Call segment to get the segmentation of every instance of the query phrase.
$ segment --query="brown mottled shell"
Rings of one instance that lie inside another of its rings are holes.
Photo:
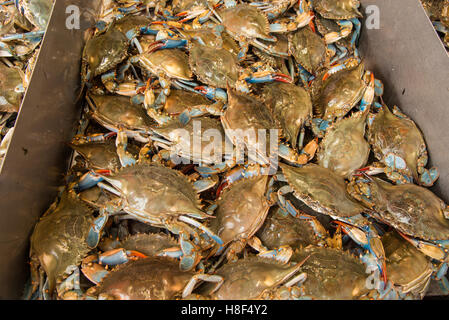
[[[108,274],[94,290],[95,296],[102,296],[109,299],[126,300],[173,300],[179,295],[195,273],[193,272],[184,272],[179,270],[179,263],[175,260],[159,257],[149,257],[142,259],[128,262]]]
[[[141,15],[128,15],[120,19],[113,22],[112,27],[126,35],[127,33],[128,32],[134,30],[138,32],[138,30],[139,32],[141,27],[145,27],[151,24],[151,19]]]
[[[362,77],[364,70],[364,64],[360,63],[357,67],[340,71],[332,75],[322,83],[320,76],[315,81],[314,88],[318,87],[320,89],[314,89],[315,94],[313,96],[314,111],[315,115],[324,119],[332,121],[337,117],[343,117],[349,112],[362,97],[367,85]]]
[[[343,251],[335,249],[311,246],[302,250],[296,252],[292,257],[292,261],[301,261],[310,254],[310,258],[301,266],[301,271],[307,273],[307,278],[302,287],[305,295],[314,299],[325,300],[350,300],[359,299],[368,294],[370,290],[366,286],[366,281],[369,274],[365,273],[366,268],[360,260]]]
[[[365,126],[366,114],[359,112],[353,115],[349,118],[343,119],[335,123],[327,129],[326,134],[320,145],[320,148],[317,156],[318,164],[323,167],[331,169],[336,173],[346,178],[354,171],[364,166],[367,162],[370,151],[370,147],[368,143],[365,139]]]
[[[267,16],[261,11],[253,6],[246,4],[238,4],[237,6],[225,9],[220,12],[224,26],[229,33],[235,38],[244,37],[250,39],[263,38],[261,39],[272,38],[269,34],[269,22]]]
[[[432,272],[432,264],[426,256],[411,244],[395,232],[391,231],[382,236],[382,242],[384,247],[386,258],[386,266],[388,278],[397,286],[400,286],[403,293],[413,292],[422,296],[429,283]]]
[[[362,18],[363,16],[358,10],[356,5],[359,1],[349,0],[313,0],[313,6],[314,10],[318,12],[322,17],[329,19],[343,20],[355,18]]]
[[[266,104],[271,110],[278,127],[282,128],[284,136],[293,146],[297,146],[299,132],[303,126],[309,122],[312,117],[312,102],[309,93],[303,88],[292,84],[278,82],[264,86],[263,91],[263,97]]]
[[[188,91],[182,90],[172,89],[169,96],[167,98],[164,107],[165,112],[170,115],[178,115],[190,107],[194,107],[200,105],[208,105],[213,103],[202,95]]]
[[[188,122],[187,124],[183,125],[176,119],[166,124],[154,128],[152,131],[173,142],[172,150],[177,150],[177,154],[185,158],[210,164],[217,162],[214,158],[214,154],[206,154],[206,148],[210,148],[211,140],[207,139],[201,139],[201,148],[197,148],[194,144],[194,134],[197,137],[204,137],[203,135],[209,130],[209,132],[220,133],[219,137],[214,136],[214,139],[223,139],[219,141],[214,140],[214,143],[222,142],[221,146],[225,146],[225,140],[226,136],[220,121],[218,118],[204,117],[197,117]],[[184,129],[183,133],[189,133],[189,135],[179,135],[179,129]]]
[[[398,117],[391,112],[387,106],[383,106],[375,116],[373,121],[368,123],[368,139],[373,149],[376,158],[383,162],[385,157],[388,153],[392,153],[404,159],[407,165],[407,169],[416,181],[418,181],[418,171],[417,173],[418,159],[422,156],[427,156],[426,145],[422,134],[412,119]]]
[[[85,143],[81,144],[71,143],[70,146],[72,148],[82,155],[83,158],[87,161],[89,168],[94,169],[106,169],[114,171],[121,166],[119,158],[117,152],[117,148],[114,141],[109,141],[102,143]]]
[[[103,178],[121,192],[121,196],[124,203],[124,210],[129,213],[138,217],[151,218],[160,222],[171,217],[190,214],[206,216],[200,209],[200,202],[191,182],[182,174],[178,171],[163,166],[146,164],[137,164],[122,168],[116,173],[110,176],[106,176]]]
[[[227,91],[228,97],[228,105],[224,115],[221,116],[221,120],[224,128],[226,130],[243,130],[243,137],[236,131],[236,135],[233,137],[229,137],[235,145],[242,143],[248,146],[249,144],[249,138],[244,133],[247,130],[252,133],[257,133],[259,129],[269,130],[278,128],[273,118],[269,109],[264,103],[253,95],[241,93],[229,87]],[[270,140],[268,136],[266,139],[266,149],[265,154],[269,153],[270,148],[269,144]],[[255,145],[250,145],[251,149]],[[230,131],[226,131],[227,135]]]
[[[393,227],[397,230],[409,236],[427,240],[445,240],[449,239],[449,220],[445,216],[445,212],[447,208],[446,204],[432,192],[426,188],[412,184],[393,185],[378,178],[372,178],[372,181],[368,182],[368,186],[370,190],[370,201],[368,202],[362,198],[365,182],[361,184],[354,180],[348,185],[348,190],[354,198],[360,201],[374,210],[380,217],[383,222]]]
[[[16,112],[19,110],[23,93],[19,92],[16,92],[15,88],[22,84],[22,78],[23,74],[19,68],[5,66],[3,63],[0,63],[0,112]]]
[[[190,68],[187,54],[183,51],[179,49],[162,49],[164,50],[159,50],[149,53],[143,53],[139,55],[139,62],[142,67],[151,73],[158,75],[161,71],[165,74],[170,78],[174,78],[184,80],[192,80],[192,72]]]
[[[87,42],[84,49],[83,59],[88,65],[93,77],[101,74],[115,67],[127,57],[127,52],[129,44],[129,41],[123,33],[115,29],[111,29],[106,32],[94,37]]]
[[[214,297],[219,300],[252,300],[260,298],[264,291],[277,287],[286,281],[299,271],[299,265],[293,266],[289,264],[282,264],[270,259],[265,259],[253,256],[249,256],[234,262],[228,262],[215,272],[216,274],[222,276],[225,280],[222,286],[214,293]]]
[[[144,254],[148,256],[155,256],[162,250],[174,247],[176,247],[178,244],[176,240],[170,236],[164,233],[153,233],[147,234],[143,233],[141,234],[137,234],[130,236],[121,242],[123,248],[127,250],[134,250]]]
[[[365,208],[353,200],[346,191],[346,184],[343,178],[329,169],[313,164],[309,164],[299,168],[280,163],[282,171],[289,184],[294,189],[294,194],[297,198],[316,211],[328,215],[338,217],[348,217],[355,216],[364,212]]]
[[[265,195],[268,178],[267,174],[258,177],[245,179],[239,181],[234,184],[228,189],[224,191],[217,203],[217,208],[214,215],[216,219],[212,219],[209,227],[214,232],[222,239],[225,246],[233,241],[241,239],[248,239],[253,236],[263,223],[270,207]]]
[[[62,279],[69,267],[79,265],[84,257],[90,250],[86,241],[87,235],[93,222],[93,211],[76,198],[75,194],[64,192],[60,201],[54,209],[46,213],[35,226],[31,239],[30,257],[34,260],[38,260],[40,264],[44,269],[49,281],[49,292],[53,292],[58,281]]]
[[[287,245],[293,248],[301,248],[312,244],[318,246],[319,240],[315,235],[315,233],[310,223],[302,219],[295,218],[289,214],[285,216],[278,213],[280,209],[279,207],[274,207],[269,213],[262,227],[258,231],[256,235],[268,249],[275,249]]]
[[[149,117],[141,106],[132,104],[129,97],[114,95],[90,95],[90,97],[94,103],[96,108],[94,114],[97,120],[99,120],[102,125],[107,125],[115,127],[121,126],[130,130],[137,129],[148,131],[151,126],[154,125],[154,121]]]
[[[298,63],[311,74],[316,74],[316,72],[329,64],[329,58],[327,52],[327,47],[323,38],[316,33],[312,31],[310,27],[305,27],[289,34],[289,51]]]
[[[234,88],[239,76],[239,68],[236,56],[223,48],[218,48],[200,45],[201,44],[193,44],[190,49],[189,62],[191,68],[199,80],[207,85],[219,88],[226,88],[227,84]]]

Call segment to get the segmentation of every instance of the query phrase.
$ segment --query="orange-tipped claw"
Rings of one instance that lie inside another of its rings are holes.
[[[281,73],[277,73],[274,75],[274,79],[277,81],[286,83],[290,83],[292,82],[292,78],[288,75]]]
[[[103,169],[105,170],[96,170],[95,172],[102,175],[109,175],[111,174],[111,170]]]
[[[138,259],[141,258],[147,258],[148,256],[144,254],[134,250],[131,250],[129,251],[130,253],[129,257],[132,258]]]
[[[216,198],[220,198],[219,197],[224,188],[228,186],[228,183],[227,182],[223,182],[217,189],[216,194]]]

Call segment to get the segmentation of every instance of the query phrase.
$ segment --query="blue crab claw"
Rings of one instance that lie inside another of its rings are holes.
[[[289,246],[282,246],[278,248],[273,250],[272,250],[261,252],[257,255],[263,258],[267,258],[272,259],[284,264],[288,263],[293,253],[293,249]]]
[[[279,82],[290,83],[292,82],[292,78],[288,75],[281,73],[270,73],[266,75],[260,75],[254,74],[253,76],[244,78],[246,79],[244,80],[249,83],[264,83],[277,81]]]
[[[448,263],[445,262],[440,265],[432,277],[435,281],[436,280],[441,291],[444,295],[448,295],[449,293],[449,282],[445,275],[446,275],[448,268]]]
[[[191,270],[198,264],[201,259],[201,255],[199,253],[199,248],[192,243],[192,242],[181,237],[180,240],[182,255],[180,258],[179,267],[180,265],[180,270],[187,271]]]
[[[179,121],[184,125],[188,123],[191,119],[192,118],[201,116],[207,114],[216,115],[214,116],[219,116],[223,114],[222,110],[224,105],[222,101],[216,101],[218,102],[208,105],[198,105],[194,107],[189,107],[184,110],[179,116]]]
[[[200,193],[209,189],[213,188],[219,181],[219,180],[218,176],[212,176],[210,177],[197,180],[193,183],[195,190],[199,193]]]
[[[131,259],[146,258],[147,256],[137,251],[133,250],[126,250],[122,248],[117,248],[119,249],[114,249],[103,253],[98,257],[98,261],[100,264],[112,266],[119,265],[127,262]]]
[[[407,169],[407,165],[404,159],[403,158],[392,153],[388,153],[385,157],[384,160],[387,166],[393,169],[394,170],[405,170]]]
[[[224,103],[228,102],[227,101],[227,93],[225,90],[218,88],[209,87],[205,86],[198,86],[194,88],[195,91],[201,94],[202,94],[209,99],[217,101],[221,101]]]
[[[92,171],[89,171],[81,177],[78,183],[74,186],[75,191],[80,192],[89,189],[93,187],[104,180],[104,178],[96,172]]]
[[[19,33],[8,35],[6,35],[0,38],[0,41],[9,41],[26,39],[31,40],[37,40],[42,38],[45,33],[45,31],[35,31],[31,32],[23,33]]]
[[[164,49],[181,48],[185,48],[187,45],[188,41],[184,39],[178,40],[168,39],[164,39],[155,42],[151,44],[148,48],[147,53],[149,53],[153,52],[157,50]]]
[[[94,220],[93,224],[89,230],[86,241],[89,247],[90,248],[94,248],[98,245],[101,235],[101,233],[106,224],[108,219],[108,215],[106,214],[102,214]]]
[[[360,228],[341,221],[334,221],[337,225],[341,226],[342,231],[350,237],[359,245],[364,249],[371,253],[375,259],[380,272],[385,283],[387,282],[386,265],[384,248],[379,236],[378,236],[376,231],[367,225]]]
[[[179,221],[180,220],[196,227],[205,233],[222,248],[219,249],[222,249],[223,243],[222,239],[213,233],[210,229],[206,227],[202,224],[195,220],[185,216],[183,216],[179,217]],[[210,217],[209,215],[206,216]]]
[[[431,242],[422,240],[415,238],[410,237],[400,232],[399,233],[404,239],[408,241],[413,245],[419,250],[425,254],[433,259],[440,261],[446,261],[449,255],[448,251],[449,245],[449,240],[436,240]]]
[[[382,96],[384,92],[384,86],[383,81],[382,83],[379,79],[375,79],[375,95],[378,96]]]
[[[353,27],[353,23],[349,20],[341,20],[335,22],[339,25],[340,29],[338,32],[333,32],[327,33],[324,37],[326,44],[329,44],[334,43],[348,36],[351,34]],[[354,43],[358,36],[354,37],[353,36]],[[352,43],[351,41],[351,45],[355,45]]]
[[[156,255],[166,257],[177,259],[182,257],[183,255],[183,254],[182,250],[178,247],[171,247],[173,248],[168,248],[163,250]]]
[[[330,122],[319,118],[316,118],[312,119],[312,129],[316,136],[320,137],[324,136],[325,133],[330,124]]]
[[[437,169],[438,168],[433,168],[429,169],[424,169],[424,172],[420,175],[419,180],[419,184],[428,187],[432,186],[439,177],[439,173]]]

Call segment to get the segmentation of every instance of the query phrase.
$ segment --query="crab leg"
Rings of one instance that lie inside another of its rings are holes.
[[[192,278],[185,287],[183,291],[182,296],[184,298],[191,294],[193,290],[197,284],[200,280],[208,282],[217,283],[212,291],[212,293],[216,291],[220,288],[224,281],[223,277],[217,275],[201,274],[197,274],[192,277]]]

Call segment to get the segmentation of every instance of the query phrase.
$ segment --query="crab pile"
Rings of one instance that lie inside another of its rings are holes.
[[[446,48],[446,50],[449,50],[449,0],[420,0],[429,18],[432,22],[436,31],[438,32],[441,37],[442,41]]]
[[[39,47],[48,22],[53,4],[53,0],[17,0],[15,1],[3,1],[0,5],[0,168],[13,134],[15,122],[22,101],[23,95],[28,85],[31,78],[32,71],[36,62],[39,51]]]
[[[390,108],[382,102],[383,85],[370,70],[366,70],[357,48],[362,16],[356,0],[270,0],[249,1],[189,0],[157,1],[107,0],[83,50],[81,77],[86,99],[85,109],[76,137],[69,143],[74,151],[73,163],[58,197],[37,224],[31,238],[31,277],[25,296],[32,299],[423,299],[432,280],[445,294],[449,286],[446,278],[449,238],[449,210],[446,204],[428,189],[438,177],[437,169],[427,167],[428,158],[424,138],[416,124],[396,107]],[[239,132],[244,129],[257,132],[265,147]],[[232,146],[212,153],[211,140],[214,144]]]

